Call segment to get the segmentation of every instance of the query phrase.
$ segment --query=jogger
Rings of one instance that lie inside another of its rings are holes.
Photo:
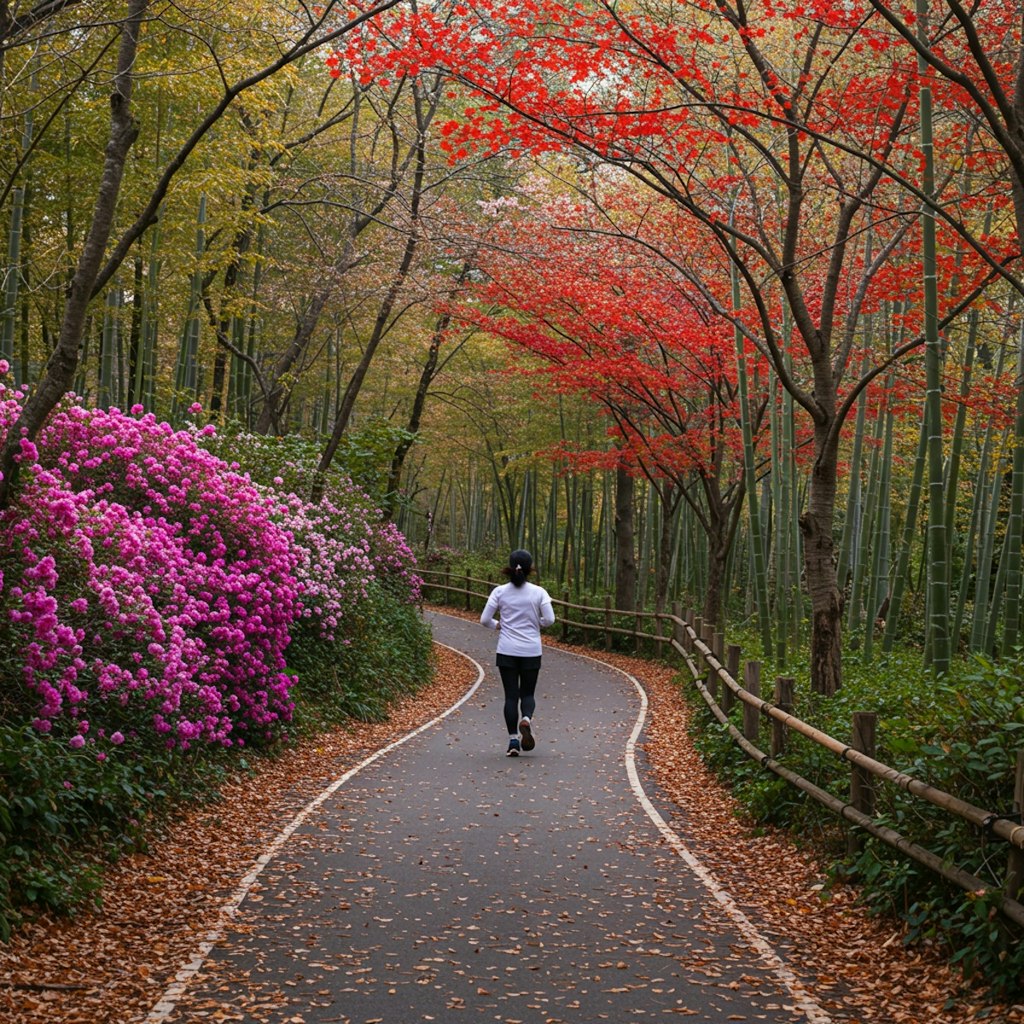
[[[503,714],[509,735],[507,756],[518,756],[521,750],[531,750],[535,745],[532,720],[536,706],[535,691],[541,665],[542,646],[539,630],[554,623],[555,619],[550,597],[544,588],[528,582],[527,578],[532,568],[532,555],[522,549],[511,552],[508,566],[502,570],[510,582],[495,588],[491,593],[480,618],[481,624],[499,631],[496,660],[505,695]]]

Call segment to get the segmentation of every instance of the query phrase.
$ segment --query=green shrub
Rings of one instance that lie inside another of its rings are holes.
[[[95,897],[101,881],[103,863],[115,860],[125,852],[143,848],[149,828],[174,802],[211,796],[223,776],[229,757],[238,762],[238,757],[215,747],[191,751],[146,748],[130,741],[118,746],[97,740],[78,750],[70,748],[67,736],[41,733],[30,727],[0,727],[0,939],[32,908],[64,912]]]
[[[745,757],[706,711],[694,715],[694,738],[704,758],[730,787],[744,811],[757,821],[787,828],[802,841],[812,841],[834,858],[837,873],[860,882],[866,904],[875,911],[898,915],[908,923],[908,942],[926,938],[944,943],[954,961],[972,975],[983,975],[996,994],[1019,995],[1024,989],[1024,941],[994,910],[994,895],[1002,887],[1008,848],[957,818],[883,781],[877,784],[877,818],[903,836],[983,880],[990,895],[964,892],[880,841],[866,838],[859,855],[846,859],[845,826],[831,812]],[[854,711],[877,713],[877,760],[988,810],[1003,812],[1012,801],[1016,753],[1024,744],[1024,658],[994,663],[978,659],[959,663],[940,681],[929,676],[917,651],[897,653],[869,667],[850,656],[845,664],[843,688],[832,698],[798,692],[796,716],[838,739],[849,742]],[[791,734],[783,764],[843,800],[849,796],[850,765],[807,739]],[[790,665],[786,673],[806,681],[806,666]],[[695,707],[705,708],[692,686],[686,688]]]
[[[289,650],[289,670],[297,674],[299,682],[293,690],[299,719],[303,724],[337,722],[349,718],[380,720],[386,716],[388,705],[399,696],[416,690],[432,677],[431,634],[415,607],[394,597],[378,584],[370,584],[368,600],[361,602],[347,618],[344,639],[331,642],[298,631]]]

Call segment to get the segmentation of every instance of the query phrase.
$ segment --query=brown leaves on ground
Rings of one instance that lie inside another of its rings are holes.
[[[351,725],[297,745],[276,759],[258,761],[255,778],[245,774],[223,789],[222,800],[190,811],[153,841],[147,853],[134,855],[107,869],[100,910],[84,910],[71,920],[43,917],[18,931],[8,945],[0,945],[0,1021],[11,1024],[122,1024],[143,1018],[218,920],[221,908],[246,872],[279,832],[323,787],[376,750],[426,722],[455,702],[476,679],[476,668],[447,649],[436,648],[437,676],[431,687],[395,706],[388,722]]]
[[[149,849],[108,869],[101,910],[83,912],[71,921],[44,917],[19,931],[0,951],[0,1019],[7,1024],[120,1024],[142,1019],[218,919],[222,906],[257,856],[322,787],[373,752],[448,708],[476,678],[472,665],[440,647],[437,678],[427,690],[397,706],[387,723],[352,726],[300,744],[274,761],[259,762],[256,777],[244,776],[225,789],[222,801],[189,812]],[[839,888],[822,898],[823,865],[780,832],[760,833],[739,820],[731,796],[703,766],[688,739],[688,710],[674,683],[675,669],[620,655],[597,655],[641,680],[650,699],[650,716],[644,745],[656,783],[678,806],[685,821],[684,838],[758,927],[780,950],[838,1024],[969,1024],[981,1010],[989,1024],[1024,1023],[1024,1007],[984,1006],[935,950],[905,949],[899,923],[871,918],[858,904],[854,887]]]
[[[858,902],[857,886],[834,887],[823,896],[822,882],[828,869],[809,849],[799,847],[783,831],[758,829],[740,819],[738,806],[728,791],[704,765],[689,739],[689,707],[679,694],[677,669],[643,659],[583,649],[545,637],[545,645],[598,658],[636,677],[644,685],[650,704],[643,745],[654,780],[679,808],[685,819],[683,840],[713,872],[747,916],[792,965],[813,995],[840,1024],[1024,1024],[1024,1006],[991,1005],[981,992],[965,987],[961,973],[948,965],[938,949],[927,947],[906,948],[903,944],[904,927],[898,920],[873,918]],[[438,607],[444,613],[475,620],[479,616]]]
[[[595,656],[635,676],[644,685],[650,704],[644,747],[654,779],[685,815],[685,842],[715,874],[720,882],[759,929],[783,953],[821,1005],[843,1024],[966,1024],[983,1020],[992,1024],[1024,1023],[1024,1006],[991,1006],[981,993],[967,989],[960,974],[933,948],[905,948],[901,922],[874,918],[859,904],[856,886],[833,887],[823,898],[822,884],[827,867],[781,831],[755,829],[738,817],[738,807],[728,791],[704,765],[689,739],[689,708],[680,696],[676,669],[631,657],[603,653]],[[554,642],[552,646],[571,651],[569,646]]]

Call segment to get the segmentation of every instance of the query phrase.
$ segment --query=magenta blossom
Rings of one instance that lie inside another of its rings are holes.
[[[261,742],[276,736],[293,711],[284,653],[298,606],[299,586],[293,575],[298,559],[290,535],[276,524],[273,503],[249,482],[198,446],[189,432],[176,432],[151,416],[131,417],[114,410],[95,412],[69,402],[54,415],[37,439],[38,460],[23,465],[23,483],[0,521],[0,647],[21,652],[21,684],[35,704],[35,728],[43,733],[64,718],[82,741],[90,725],[124,737],[124,727],[175,746],[207,741],[232,746],[248,736]],[[0,439],[16,418],[20,401],[0,393]]]

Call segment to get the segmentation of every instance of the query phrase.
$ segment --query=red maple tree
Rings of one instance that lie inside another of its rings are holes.
[[[804,544],[806,581],[812,609],[812,683],[819,692],[833,693],[841,680],[840,638],[842,598],[835,571],[833,535],[841,432],[860,392],[924,341],[918,332],[862,364],[865,318],[894,293],[913,299],[922,278],[917,225],[922,202],[939,215],[940,327],[952,322],[1019,253],[1017,234],[1006,231],[1006,147],[1000,145],[994,116],[981,133],[968,105],[990,97],[1005,122],[1010,116],[994,99],[1009,82],[1010,62],[977,62],[978,74],[929,81],[943,117],[936,120],[936,142],[949,161],[932,191],[921,186],[922,156],[916,131],[921,73],[909,41],[867,3],[771,1],[755,8],[722,0],[658,7],[528,0],[518,4],[466,3],[429,11],[403,9],[375,23],[338,58],[368,77],[442,66],[470,94],[442,131],[452,160],[479,153],[536,155],[569,149],[622,174],[693,222],[703,251],[723,257],[739,286],[737,299],[723,287],[720,261],[694,285],[703,303],[745,335],[807,418],[813,447],[807,503],[800,521]],[[977,9],[985,24],[975,37],[963,34],[967,54],[1009,30],[990,2]],[[993,217],[994,228],[981,231],[982,211]]]

